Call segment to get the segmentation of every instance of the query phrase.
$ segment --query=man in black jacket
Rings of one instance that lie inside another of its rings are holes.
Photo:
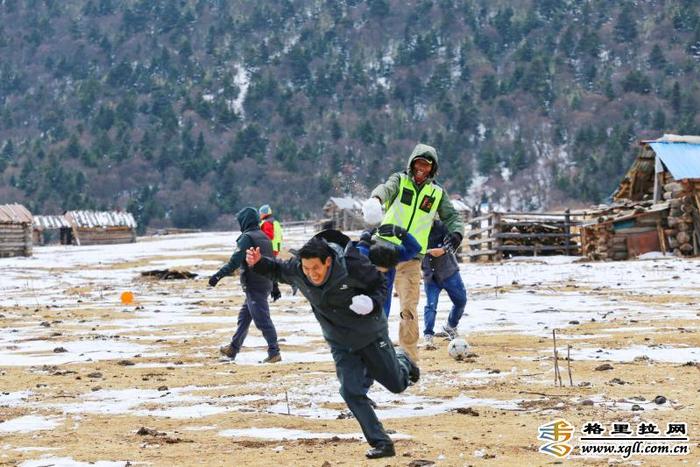
[[[393,393],[403,392],[411,382],[418,381],[420,373],[414,362],[400,349],[395,351],[388,334],[387,320],[382,308],[386,293],[386,284],[383,275],[350,243],[342,239],[343,235],[337,232],[340,243],[326,241],[330,237],[319,234],[307,242],[298,252],[297,256],[287,261],[262,256],[258,248],[249,249],[246,256],[247,263],[254,271],[271,279],[296,286],[309,301],[315,316],[321,326],[324,337],[330,346],[340,384],[340,394],[359,423],[368,442],[373,447],[365,454],[369,458],[375,458],[395,456],[394,444],[375,414],[366,395],[365,381],[367,376],[373,378]]]
[[[247,249],[256,247],[263,255],[273,257],[272,241],[259,229],[259,219],[257,209],[247,206],[236,214],[242,233],[236,240],[236,248],[228,263],[209,279],[209,285],[213,287],[224,277],[231,275],[238,267],[242,269],[240,280],[246,297],[238,316],[237,329],[232,338],[231,343],[220,348],[220,353],[234,360],[247,335],[251,320],[262,333],[268,345],[268,356],[262,363],[275,363],[281,360],[276,330],[270,316],[268,298],[273,288],[272,283],[269,279],[251,271],[244,260]]]

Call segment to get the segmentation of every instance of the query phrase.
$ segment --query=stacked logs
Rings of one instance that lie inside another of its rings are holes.
[[[568,221],[553,220],[541,221],[533,221],[520,218],[516,218],[511,221],[505,220],[500,225],[501,234],[496,236],[501,239],[500,245],[504,250],[504,258],[516,255],[562,255],[566,254],[577,255],[580,247],[577,241],[572,239],[569,233],[571,225]]]
[[[584,243],[585,247],[584,254],[589,259],[598,261],[626,259],[628,254],[626,244],[615,239],[612,223],[604,222],[605,218],[598,218],[599,223],[592,225],[583,228],[583,233],[586,239]]]
[[[665,232],[670,247],[676,256],[689,256],[698,254],[700,247],[700,195],[700,182],[694,183],[688,180],[683,180],[679,182],[673,181],[664,185],[664,199],[669,201],[670,209],[668,221],[668,228]]]

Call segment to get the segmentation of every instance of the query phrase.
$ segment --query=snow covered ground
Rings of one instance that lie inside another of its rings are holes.
[[[82,377],[101,384],[97,389],[74,389],[68,397],[56,399],[50,378],[45,386],[21,387],[4,384],[0,390],[0,433],[37,433],[80,425],[83,417],[101,415],[177,419],[195,423],[189,426],[189,432],[205,431],[226,438],[292,439],[361,438],[360,433],[331,433],[325,430],[268,426],[228,427],[221,423],[229,413],[253,413],[313,420],[334,420],[346,412],[319,327],[304,300],[283,287],[284,298],[270,307],[282,345],[283,363],[288,370],[271,381],[251,379],[244,384],[227,384],[230,372],[271,368],[258,363],[266,356],[264,339],[253,328],[235,364],[217,360],[217,345],[226,342],[235,327],[237,308],[243,298],[236,278],[227,278],[216,288],[207,288],[205,279],[227,260],[237,233],[192,234],[142,239],[133,244],[83,247],[67,246],[35,247],[32,258],[0,258],[0,382],[8,384],[7,374],[53,375],[68,371],[82,375],[123,364],[124,372],[138,372],[144,382],[159,371],[209,372],[210,380],[154,389],[136,378],[125,387],[110,387],[105,376]],[[459,367],[457,362],[444,363],[445,354],[428,359],[433,367],[409,393],[398,396],[375,385],[369,395],[379,404],[378,415],[382,420],[432,416],[466,406],[505,411],[528,411],[532,396],[478,391],[511,381],[525,382],[540,389],[551,377],[551,352],[545,347],[534,348],[558,330],[559,341],[570,346],[573,362],[602,361],[624,364],[640,360],[675,364],[700,361],[700,340],[667,343],[658,336],[682,332],[692,334],[700,331],[700,261],[661,257],[617,263],[587,263],[573,257],[514,258],[499,264],[462,264],[461,273],[469,292],[468,310],[459,327],[467,338],[514,336],[533,342],[510,354],[501,370]],[[40,446],[39,439],[4,444],[0,460],[23,459],[23,465],[74,465],[70,457],[31,458],[33,452],[54,447]],[[163,268],[184,269],[201,276],[193,281],[143,281],[140,272]],[[603,394],[591,396],[595,404],[628,411],[632,409]],[[288,247],[299,246],[311,233],[293,229],[285,234]],[[657,337],[651,342],[625,342],[617,337],[629,332]],[[438,327],[451,307],[444,293],[439,304]],[[136,303],[123,306],[119,297],[124,290],[134,292]],[[390,317],[390,336],[398,338],[398,312]],[[682,331],[667,322],[684,321]],[[16,416],[2,417],[2,410],[13,410]],[[573,395],[564,402],[575,404],[581,399]],[[541,370],[539,378],[532,377],[533,370]],[[124,465],[103,460],[102,465]],[[402,434],[408,440],[416,435]]]

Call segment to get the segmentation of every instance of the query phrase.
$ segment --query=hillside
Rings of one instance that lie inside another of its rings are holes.
[[[24,202],[35,213],[54,213],[77,208],[127,208],[134,212],[142,226],[228,227],[237,208],[269,202],[284,219],[315,217],[328,195],[364,194],[389,173],[400,169],[417,140],[436,146],[442,159],[440,180],[451,194],[463,194],[473,202],[483,198],[505,208],[534,209],[599,202],[608,196],[635,153],[637,140],[667,133],[700,134],[697,112],[700,93],[700,5],[688,0],[638,2],[602,0],[580,1],[520,0],[480,2],[371,0],[317,1],[126,0],[2,0],[0,10],[0,202]]]

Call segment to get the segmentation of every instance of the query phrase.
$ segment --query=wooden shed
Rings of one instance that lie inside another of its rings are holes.
[[[667,248],[679,256],[700,255],[700,136],[665,135],[660,139],[641,141],[639,154],[613,195],[613,199],[618,202],[627,200],[636,202],[649,200],[656,204],[667,203],[668,210],[661,223],[662,235],[660,242],[663,249],[665,243]]]
[[[21,256],[32,256],[32,215],[25,207],[19,204],[6,204],[0,206],[0,257]]]
[[[35,245],[45,245],[49,243],[59,243],[65,245],[72,244],[72,227],[66,218],[62,215],[38,215],[33,217],[33,241]]]
[[[667,252],[670,248],[664,227],[669,211],[669,203],[635,202],[610,206],[598,214],[598,218],[592,222],[587,222],[581,227],[582,249],[585,256],[593,260],[624,260],[636,257],[645,253],[654,251]]]
[[[360,230],[365,228],[365,225],[362,214],[362,201],[349,197],[331,197],[323,207],[323,211],[325,219],[322,220],[320,228],[332,228],[340,230]]]
[[[137,224],[132,214],[127,212],[109,211],[110,212],[87,211],[68,211],[63,215],[71,227],[72,235],[72,243],[76,245],[83,245],[106,244],[129,243],[136,241],[136,230]]]

